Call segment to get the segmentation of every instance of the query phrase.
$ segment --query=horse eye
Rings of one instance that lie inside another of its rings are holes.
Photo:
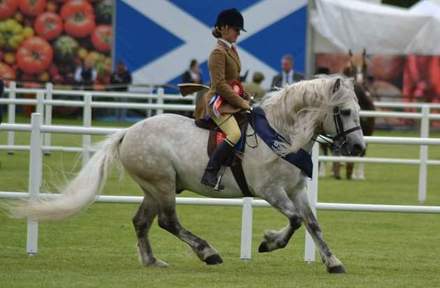
[[[349,109],[343,109],[342,111],[341,109],[341,114],[344,116],[350,116],[351,112],[351,110]]]

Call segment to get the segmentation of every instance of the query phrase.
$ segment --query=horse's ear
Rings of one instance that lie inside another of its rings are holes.
[[[363,48],[363,50],[362,55],[364,59],[366,56],[366,48]]]
[[[341,78],[337,78],[333,86],[332,93],[333,94],[338,91],[341,85]]]
[[[350,48],[348,53],[351,58],[353,55],[352,51]]]

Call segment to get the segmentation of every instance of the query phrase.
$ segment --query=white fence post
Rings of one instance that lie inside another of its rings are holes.
[[[8,123],[10,124],[14,124],[15,122],[16,109],[16,105],[12,103],[11,103],[9,104],[8,105]],[[11,81],[9,85],[9,89],[10,89],[8,97],[11,101],[16,99],[16,83],[15,81]],[[8,136],[7,143],[9,146],[13,146],[15,141],[14,142],[15,132],[13,131],[8,131]],[[14,154],[13,150],[9,150],[7,154]]]
[[[158,88],[157,91],[157,104],[162,105],[164,104],[164,89],[162,88]],[[158,108],[157,110],[156,108],[156,114],[163,114],[163,110],[162,108]]]
[[[253,197],[243,197],[242,219],[241,240],[241,245],[240,260],[250,260],[252,257],[252,231],[253,231],[252,227],[253,223],[252,222],[253,218],[252,203]]]
[[[84,96],[83,120],[83,126],[86,127],[91,127],[92,121],[92,94],[88,93],[85,93]],[[91,142],[91,135],[87,134],[84,134],[82,140],[83,151],[82,154],[82,165],[84,166],[88,161],[90,157],[89,148],[90,150]]]
[[[39,113],[41,118],[44,112],[44,92],[40,91],[38,91],[36,95],[37,102],[36,109],[36,113]],[[43,122],[43,119],[42,120]]]
[[[52,110],[53,108],[51,104],[45,104],[44,106],[45,110],[44,123],[46,125],[51,125],[52,123]],[[46,93],[45,100],[50,101],[53,99],[53,84],[51,83],[46,83]],[[43,145],[46,146],[51,146],[51,135],[50,133],[46,133],[44,134]],[[47,151],[45,153],[46,155],[51,154],[49,153],[51,152]]]
[[[36,96],[37,103],[36,104],[35,109],[35,113],[39,113],[42,125],[45,120],[44,119],[44,92],[42,91],[37,91]],[[43,137],[49,133],[43,133],[41,137],[42,137],[43,140],[41,141],[44,141]],[[43,145],[43,142],[42,143]]]
[[[420,165],[419,172],[418,195],[418,199],[420,203],[425,203],[427,195],[427,171],[428,167],[427,163],[428,159],[428,145],[420,145]],[[429,136],[430,121],[429,119],[430,107],[427,105],[423,105],[421,110],[422,116],[421,120],[420,137],[423,138],[428,138]]]
[[[312,179],[308,184],[308,193],[310,205],[313,213],[317,218],[316,206],[318,195],[318,189],[319,167],[319,163],[318,159],[319,155],[319,143],[317,142],[313,145],[312,153],[313,171],[313,175]],[[304,260],[307,262],[314,262],[316,258],[315,255],[316,254],[315,245],[313,239],[310,234],[306,230],[305,235],[305,251]]]
[[[148,118],[152,116],[152,110],[151,108],[147,108],[146,111],[146,117]],[[149,104],[153,103],[153,100],[151,98],[147,98],[147,104]]]
[[[28,191],[29,189],[30,199],[34,200],[38,198],[40,191],[42,180],[42,148],[41,125],[42,123],[41,114],[37,113],[33,113],[31,117],[31,125],[32,127],[30,145],[30,150],[29,179],[29,184]],[[27,253],[31,256],[36,254],[38,250],[38,223],[30,218],[27,218],[27,242],[26,249]]]

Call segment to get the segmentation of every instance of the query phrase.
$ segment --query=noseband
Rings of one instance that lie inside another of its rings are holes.
[[[333,119],[335,124],[336,130],[336,134],[335,136],[325,135],[320,135],[320,138],[326,142],[328,144],[330,144],[333,150],[338,152],[342,150],[342,148],[346,146],[347,142],[347,138],[346,136],[351,133],[358,130],[361,130],[361,126],[356,126],[346,130],[344,130],[344,126],[342,120],[342,116],[339,107],[334,107],[333,110]]]

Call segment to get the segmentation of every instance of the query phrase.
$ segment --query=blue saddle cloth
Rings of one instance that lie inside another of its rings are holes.
[[[299,150],[295,153],[290,153],[286,155],[279,154],[278,149],[280,143],[285,143],[290,144],[286,139],[272,128],[268,122],[264,110],[260,107],[254,107],[250,115],[250,123],[252,127],[256,133],[269,147],[272,150],[280,157],[299,168],[305,175],[311,178],[312,177],[313,167],[311,156],[308,152],[302,149]]]

